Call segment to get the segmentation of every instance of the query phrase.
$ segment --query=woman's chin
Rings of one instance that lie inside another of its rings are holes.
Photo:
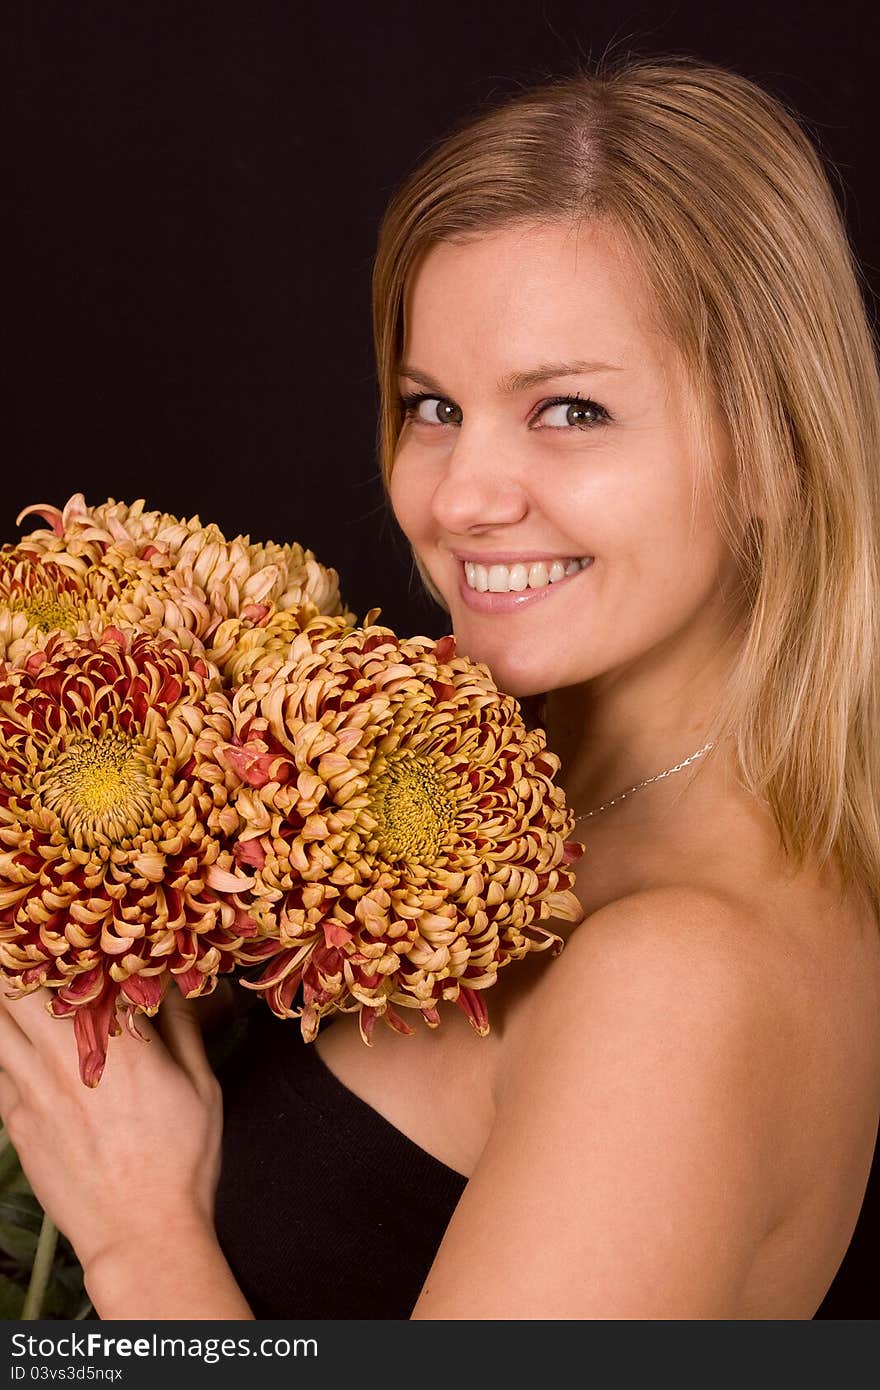
[[[548,688],[548,674],[545,666],[537,664],[532,671],[510,651],[489,650],[487,644],[474,642],[470,643],[457,638],[456,654],[487,666],[494,682],[499,690],[520,699],[544,693]]]

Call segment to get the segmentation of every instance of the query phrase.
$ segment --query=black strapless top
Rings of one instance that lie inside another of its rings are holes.
[[[309,1044],[302,1042],[298,1020],[279,1020],[260,999],[250,1008],[238,1047],[218,1070],[225,1097],[222,1166],[214,1214],[220,1246],[256,1318],[264,1319],[408,1319],[466,1183],[463,1176],[430,1155],[341,1083]],[[880,1295],[873,1275],[880,1232],[880,1163],[877,1150],[862,1211],[849,1250],[815,1318],[872,1320],[880,1315]]]
[[[222,1166],[215,1207],[215,1225],[222,1250],[256,1318],[268,1319],[408,1319],[467,1179],[427,1153],[341,1084],[310,1044],[303,1043],[298,1020],[277,1018],[260,999],[249,1011],[246,1030],[236,1051],[218,1071],[225,1097]],[[342,1017],[328,1026],[356,1026],[353,1017]]]

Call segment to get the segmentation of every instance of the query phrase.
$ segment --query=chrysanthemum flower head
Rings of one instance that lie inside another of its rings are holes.
[[[266,962],[261,978],[243,983],[262,992],[280,1016],[300,1016],[304,1038],[314,1038],[322,1015],[334,1010],[358,1011],[362,1036],[368,1041],[377,1016],[399,1031],[410,1032],[394,1006],[418,1010],[430,1026],[437,1026],[441,999],[455,1000],[480,1032],[489,1031],[483,992],[511,960],[562,942],[543,920],[582,920],[570,866],[583,852],[583,845],[565,839],[575,821],[553,779],[560,765],[542,729],[527,730],[517,700],[498,691],[486,666],[455,655],[454,637],[398,639],[390,629],[372,623],[327,634],[308,627],[293,639],[287,661],[248,671],[233,698],[234,741],[218,751],[244,782],[233,801],[241,823],[235,857],[253,876],[252,888],[235,901],[258,921],[264,938],[244,944],[237,956],[244,963]],[[300,982],[304,989],[301,1009],[293,1007]]]
[[[295,608],[276,610],[256,624],[243,619],[230,619],[221,624],[213,635],[209,654],[229,681],[236,685],[251,671],[283,666],[289,659],[293,642],[307,627],[312,641],[318,636],[339,634],[352,625],[353,614],[332,616],[320,614],[315,605],[307,601]],[[366,616],[369,623],[380,610],[374,609]]]
[[[129,504],[110,498],[104,503],[90,507],[82,493],[75,493],[61,509],[49,503],[33,504],[22,510],[17,519],[19,526],[27,516],[40,516],[48,523],[47,527],[30,532],[25,539],[34,547],[50,546],[52,541],[68,543],[86,541],[105,551],[113,547],[131,555],[149,559],[154,553],[172,559],[189,536],[203,529],[199,518],[183,519],[156,510],[146,511],[144,498]]]
[[[54,629],[74,634],[89,618],[89,602],[83,578],[88,562],[80,557],[65,552],[57,560],[48,556],[43,560],[11,545],[3,545],[0,549],[0,660],[12,659],[36,649],[44,636]]]
[[[130,505],[110,499],[96,507],[88,506],[82,493],[73,495],[61,510],[46,503],[27,507],[18,517],[19,524],[27,515],[41,515],[49,526],[32,532],[24,539],[32,549],[47,549],[54,543],[86,542],[107,552],[128,555],[180,573],[182,583],[194,585],[205,593],[211,612],[210,632],[228,618],[238,618],[250,625],[259,624],[277,610],[288,611],[314,606],[319,614],[340,615],[351,625],[357,617],[343,607],[337,571],[319,564],[313,553],[298,544],[252,543],[247,535],[228,540],[215,523],[202,524],[198,516],[184,520],[167,513],[146,510],[143,498]]]
[[[26,543],[0,546],[0,659],[18,661],[44,645],[50,633],[56,631],[79,636],[99,635],[108,624],[174,638],[184,649],[199,650],[211,624],[211,614],[204,592],[182,573],[160,569],[141,559],[110,549],[106,554],[86,540],[67,544],[55,538],[43,548],[32,548]]]
[[[120,1034],[119,1006],[133,1034],[135,1012],[154,1013],[173,978],[188,998],[214,990],[217,974],[234,966],[234,951],[256,927],[229,895],[245,881],[234,864],[229,833],[238,822],[227,802],[234,780],[213,752],[232,734],[231,710],[214,667],[167,642],[108,628],[99,639],[52,634],[45,647],[18,664],[0,667],[0,971],[16,996],[47,985],[52,992],[49,1009],[57,1017],[73,1015],[82,1080],[92,1087],[101,1079],[109,1036]]]

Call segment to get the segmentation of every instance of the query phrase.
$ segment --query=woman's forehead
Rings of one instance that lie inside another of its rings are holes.
[[[490,233],[462,244],[440,243],[430,249],[411,278],[405,299],[403,361],[435,374],[465,356],[498,370],[499,380],[535,370],[538,364],[590,360],[625,371],[669,349],[656,333],[656,315],[649,290],[624,252],[582,229],[576,236],[568,228],[538,226]]]

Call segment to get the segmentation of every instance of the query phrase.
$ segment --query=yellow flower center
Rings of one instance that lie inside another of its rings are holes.
[[[408,750],[399,750],[383,760],[381,772],[372,783],[370,811],[379,823],[377,833],[382,851],[389,859],[400,858],[430,859],[437,853],[454,820],[455,806],[435,766],[428,760]]]
[[[118,842],[136,834],[152,822],[155,791],[159,780],[158,772],[141,740],[119,731],[111,731],[93,737],[87,736],[67,746],[45,773],[41,788],[44,804],[55,813],[78,848],[94,848],[101,843]]]
[[[73,634],[77,631],[78,621],[85,616],[84,609],[71,596],[48,589],[19,597],[11,606],[16,610],[24,612],[30,625],[36,627],[43,632],[61,630]]]

